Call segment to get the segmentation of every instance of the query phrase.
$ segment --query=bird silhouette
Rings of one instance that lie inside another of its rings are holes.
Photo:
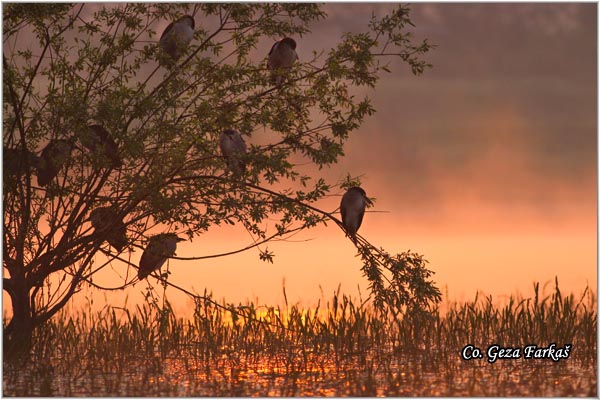
[[[163,233],[150,237],[149,241],[144,251],[140,260],[138,274],[139,281],[146,278],[149,274],[163,265],[167,259],[175,255],[178,242],[186,240],[181,238],[180,238],[174,233]]]
[[[119,218],[119,212],[117,208],[112,206],[94,208],[90,214],[90,220],[96,232],[106,236],[106,241],[120,253],[123,249],[129,243],[126,235],[126,226],[123,222],[123,218]]]
[[[54,179],[70,155],[72,147],[72,141],[63,139],[52,139],[42,151],[40,167],[38,169],[38,175],[37,177],[38,185],[44,187]]]
[[[341,202],[340,206],[342,217],[342,223],[345,229],[354,242],[356,242],[356,234],[361,225],[365,211],[367,205],[372,205],[372,201],[367,198],[366,193],[363,189],[357,186],[349,188],[343,196]]]
[[[189,15],[186,15],[169,24],[160,37],[160,44],[162,51],[169,55],[173,61],[177,61],[185,52],[188,45],[192,41],[195,27],[195,22],[193,17]]]
[[[274,43],[268,55],[267,67],[271,72],[271,81],[277,86],[281,86],[283,80],[284,70],[291,68],[298,57],[296,51],[296,43],[294,39],[286,37]]]
[[[121,167],[122,163],[119,153],[118,147],[115,141],[109,132],[101,125],[94,124],[87,126],[87,129],[82,130],[79,135],[79,140],[83,146],[95,155],[101,156],[100,161],[102,165],[108,165],[113,168]]]
[[[247,149],[245,142],[243,138],[238,131],[231,129],[227,129],[220,135],[220,147],[223,157],[226,159],[229,169],[233,172],[234,176],[239,176],[245,173],[246,169],[246,163],[244,159]]]

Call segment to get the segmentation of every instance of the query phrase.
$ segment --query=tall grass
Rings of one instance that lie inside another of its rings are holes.
[[[595,295],[586,289],[582,297],[563,296],[557,283],[553,293],[543,297],[536,283],[533,298],[510,297],[506,305],[496,306],[490,296],[478,296],[471,302],[450,305],[447,313],[415,313],[400,318],[379,312],[338,293],[323,306],[305,310],[294,304],[285,308],[259,307],[250,302],[236,307],[207,298],[197,301],[192,319],[177,318],[168,302],[151,302],[132,311],[112,308],[75,315],[60,314],[36,332],[34,347],[29,358],[18,365],[4,363],[3,393],[8,396],[56,395],[149,396],[239,396],[344,395],[367,396],[383,395],[470,396],[596,395],[596,341],[597,315]],[[515,348],[535,343],[540,346],[572,344],[570,357],[557,363],[547,360],[503,360],[492,365],[484,359],[464,361],[460,356],[461,348],[470,343],[484,350],[493,343]]]

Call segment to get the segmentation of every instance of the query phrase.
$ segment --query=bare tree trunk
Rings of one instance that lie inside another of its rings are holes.
[[[33,317],[29,296],[29,288],[24,276],[11,277],[11,288],[8,292],[11,298],[13,311],[13,315],[11,320],[6,327],[4,331],[4,335],[3,352],[6,359],[20,358],[28,354],[31,347],[33,328],[34,328]]]

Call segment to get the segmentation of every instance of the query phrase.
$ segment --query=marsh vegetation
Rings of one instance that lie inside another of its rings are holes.
[[[563,295],[557,285],[552,293],[544,295],[536,283],[532,297],[513,296],[501,303],[489,296],[477,296],[470,302],[445,304],[445,312],[406,314],[402,317],[381,313],[369,305],[339,293],[316,308],[304,309],[297,305],[266,307],[250,303],[236,306],[212,300],[209,295],[197,301],[192,319],[177,318],[168,301],[152,301],[134,311],[112,308],[75,315],[60,313],[37,330],[29,357],[18,363],[4,362],[3,390],[7,396],[401,396],[596,396],[597,378],[596,362],[597,314],[595,294],[586,289],[582,295]],[[461,351],[468,342],[484,350],[493,343],[508,347],[540,346],[573,344],[568,358],[555,362],[548,359],[504,359],[492,364],[484,358],[466,361],[461,358]]]

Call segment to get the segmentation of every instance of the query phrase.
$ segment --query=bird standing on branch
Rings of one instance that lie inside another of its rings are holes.
[[[366,197],[366,193],[363,189],[357,186],[349,188],[343,196],[341,202],[340,206],[342,217],[342,222],[345,229],[354,242],[356,243],[356,234],[361,225],[365,211],[367,205],[372,206],[372,201]]]
[[[148,244],[142,255],[139,265],[138,276],[139,280],[146,278],[150,273],[159,268],[165,263],[167,259],[175,255],[178,242],[186,240],[181,238],[180,238],[174,233],[163,233],[150,237]]]
[[[169,24],[162,34],[160,40],[160,44],[162,51],[169,55],[172,60],[176,62],[185,52],[188,45],[192,41],[195,27],[195,22],[193,17],[189,15],[186,15],[175,21]]]
[[[223,156],[226,160],[229,168],[236,177],[245,173],[246,169],[246,163],[244,159],[247,149],[245,142],[243,138],[238,131],[231,129],[227,129],[220,135],[220,148]]]
[[[90,212],[90,220],[96,232],[102,235],[105,235],[108,243],[116,249],[120,253],[128,243],[126,232],[126,228],[122,218],[118,218],[119,212],[115,207],[98,207]]]
[[[272,71],[271,74],[271,81],[277,86],[281,86],[283,79],[283,75],[287,69],[290,69],[298,58],[296,51],[296,43],[294,39],[286,37],[274,43],[268,55],[267,68]]]
[[[52,139],[44,149],[42,150],[40,167],[39,167],[37,180],[39,185],[43,187],[52,181],[57,175],[64,163],[66,162],[70,155],[72,147],[72,142],[64,139]]]
[[[108,165],[113,168],[119,168],[122,164],[119,154],[118,147],[115,141],[108,131],[101,125],[93,124],[95,125],[90,125],[80,133],[79,140],[84,147],[93,153],[97,152],[100,147],[102,149],[98,156],[105,157],[100,163],[104,165]]]

